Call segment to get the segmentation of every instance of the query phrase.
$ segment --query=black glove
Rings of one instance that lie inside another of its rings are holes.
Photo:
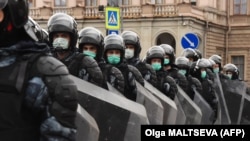
[[[41,124],[40,129],[41,137],[40,141],[75,141],[76,137],[76,129],[71,128],[67,128],[63,126],[52,116],[53,117],[48,118]]]

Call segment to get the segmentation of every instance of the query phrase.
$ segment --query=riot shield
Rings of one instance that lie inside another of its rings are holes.
[[[100,132],[96,122],[94,118],[84,109],[79,105],[78,106],[77,111],[77,115],[75,123],[76,123],[77,129],[76,141],[87,141],[85,140],[92,141],[98,141],[99,139],[99,134]]]
[[[176,123],[174,124],[180,125],[184,125],[186,123],[187,119],[187,118],[183,109],[182,108],[181,104],[178,98],[176,96],[174,100],[175,101],[178,111],[177,112]]]
[[[226,103],[226,104],[228,108],[229,116],[230,116],[231,124],[237,124],[239,116],[240,108],[244,99],[243,94],[245,94],[246,90],[246,86],[245,82],[237,80],[235,80],[221,79],[221,82],[223,90]]]
[[[154,96],[138,82],[136,80],[137,91],[137,95],[136,102],[141,104],[145,107],[149,121],[150,124],[163,124],[163,107],[159,99],[158,99]]]
[[[116,141],[121,140],[119,141],[125,140],[136,141],[140,140],[140,124],[149,124],[145,108],[142,105],[127,99],[111,92],[86,81],[80,79],[71,75],[71,79],[74,81],[77,86],[78,90],[78,99],[79,103],[95,120],[99,128],[100,132],[99,137],[99,141],[104,141],[109,140]],[[133,130],[127,130],[131,129],[131,125]]]
[[[177,108],[175,102],[169,98],[164,94],[156,88],[149,83],[150,82],[145,81],[144,83],[144,87],[150,92],[157,98],[159,99],[163,107],[164,112],[163,113],[163,124],[175,124],[176,122],[177,112]]]
[[[108,82],[107,83],[108,89],[109,91],[119,95],[125,97],[122,93],[115,88]]]
[[[200,108],[202,113],[201,124],[211,124],[214,122],[211,119],[211,118],[213,115],[213,111],[211,107],[207,102],[196,89],[197,88],[192,88],[194,92],[195,93],[194,98],[193,100],[196,105]]]
[[[184,111],[186,117],[186,121],[185,124],[199,124],[201,123],[202,115],[201,109],[193,102],[190,98],[182,89],[179,85],[177,85],[178,91],[177,96],[176,94],[176,98],[177,98],[179,103],[178,103],[183,111]]]
[[[228,109],[224,95],[223,89],[221,83],[220,78],[218,73],[216,73],[214,79],[214,86],[217,97],[218,95],[219,108],[220,106],[219,110],[220,110],[218,114],[218,116],[220,119],[220,124],[231,124],[231,120],[229,114]]]
[[[240,115],[239,113],[240,117],[239,115],[238,122],[236,123],[241,124],[245,124],[249,125],[250,123],[250,113],[249,109],[250,105],[250,95],[246,94],[244,94],[244,100],[241,104],[240,111]]]

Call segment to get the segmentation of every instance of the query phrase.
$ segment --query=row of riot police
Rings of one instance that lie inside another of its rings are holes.
[[[74,18],[64,13],[57,13],[51,16],[47,24],[47,30],[43,29],[33,20],[28,16],[29,8],[26,0],[1,0],[0,5],[0,73],[1,79],[0,83],[1,109],[0,116],[1,140],[45,140],[71,141],[76,140],[77,132],[76,120],[78,113],[79,104],[94,116],[101,129],[100,139],[114,138],[117,131],[117,137],[121,137],[120,132],[125,131],[124,136],[132,132],[135,125],[148,123],[147,117],[143,118],[143,107],[132,103],[140,101],[147,107],[161,107],[156,110],[147,110],[150,123],[169,123],[170,120],[162,122],[163,118],[173,117],[175,122],[176,117],[172,116],[166,106],[166,101],[175,109],[175,102],[179,111],[183,110],[188,120],[184,123],[207,123],[211,124],[222,123],[226,119],[228,123],[248,123],[247,115],[245,109],[248,102],[244,96],[245,105],[239,100],[242,96],[237,94],[232,97],[224,94],[245,92],[245,86],[241,85],[240,89],[233,89],[236,84],[230,80],[238,79],[240,73],[234,64],[228,64],[224,66],[226,75],[221,74],[221,58],[212,56],[208,59],[202,58],[202,54],[197,50],[188,49],[183,51],[182,56],[176,58],[174,49],[170,45],[164,44],[152,46],[147,52],[144,59],[140,59],[142,46],[138,35],[131,31],[125,31],[120,35],[112,34],[104,37],[100,31],[93,27],[86,27],[78,31],[77,24]],[[158,90],[157,95],[160,100],[160,104],[156,104],[159,100],[151,101],[152,95],[146,102],[138,98],[139,93],[143,94],[144,87],[152,90],[152,86]],[[113,100],[116,99],[112,104],[100,102],[94,104],[97,100],[112,101],[107,98],[100,99],[99,92],[106,93],[113,88],[125,98],[123,104],[120,97],[112,96]],[[191,108],[196,109],[196,113],[202,114],[209,113],[204,122],[193,122],[196,114],[190,112]],[[237,99],[238,105],[236,110],[229,106],[232,99]],[[118,119],[134,120],[133,125],[130,121],[125,125]],[[149,113],[158,112],[161,117],[155,117]],[[202,113],[197,112],[198,108],[195,104],[202,106]],[[80,90],[92,94],[86,95],[78,94]],[[114,105],[118,102],[117,107],[110,111],[110,105]],[[110,129],[112,121],[122,127],[113,126]],[[100,107],[98,111],[93,110],[94,106]],[[128,104],[135,106],[128,108]],[[161,93],[169,99],[162,97]],[[129,131],[124,128],[131,127]],[[152,101],[152,105],[146,104]],[[133,135],[130,139],[136,139]],[[242,112],[236,114],[237,110]],[[77,77],[80,81],[71,76]],[[167,112],[162,115],[162,111]],[[228,86],[232,89],[227,90]],[[100,112],[104,115],[99,116]],[[167,109],[160,110],[163,107]],[[117,129],[115,132],[112,128]],[[154,119],[159,119],[159,122]]]

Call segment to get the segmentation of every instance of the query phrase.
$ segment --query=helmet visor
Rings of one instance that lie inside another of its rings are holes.
[[[8,0],[0,0],[0,9],[3,9],[7,4]]]

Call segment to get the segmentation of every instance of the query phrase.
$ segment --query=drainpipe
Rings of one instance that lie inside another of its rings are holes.
[[[229,44],[227,43],[229,42],[228,39],[229,34],[231,31],[231,27],[229,19],[230,17],[230,1],[227,1],[227,25],[228,29],[226,33],[226,57],[225,61],[227,61],[224,63],[228,63],[229,62],[228,57]]]
[[[207,54],[206,53],[207,41],[207,37],[209,25],[209,20],[208,22],[207,17],[205,23],[205,28],[204,32],[205,32],[204,36],[204,40],[203,51],[203,55],[205,59]]]

